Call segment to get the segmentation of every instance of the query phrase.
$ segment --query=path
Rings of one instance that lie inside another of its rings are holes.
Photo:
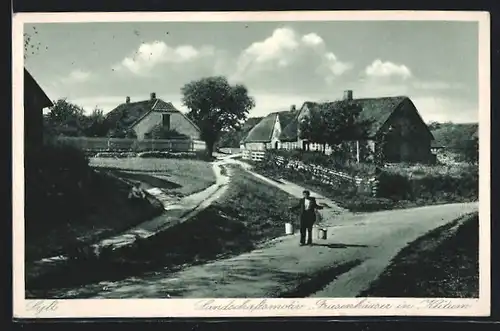
[[[116,247],[120,247],[134,242],[136,237],[147,238],[161,231],[190,219],[207,207],[216,200],[226,191],[230,178],[229,174],[222,175],[222,166],[224,162],[219,160],[212,163],[216,179],[216,183],[201,191],[182,198],[175,204],[167,197],[163,198],[164,194],[161,190],[154,188],[147,191],[158,198],[164,204],[165,210],[170,211],[165,214],[143,223],[117,236],[102,241],[97,245],[102,246],[107,246],[112,245]]]
[[[235,155],[234,157],[224,159],[226,164],[232,164],[239,165],[249,173],[263,181],[280,189],[295,197],[302,197],[304,188],[298,185],[284,179],[280,179],[279,181],[268,178],[253,171],[251,165],[245,162],[234,159]],[[316,192],[311,192],[312,196],[316,197],[318,204],[324,205],[327,207],[319,212],[323,215],[323,218],[326,218],[337,215],[341,213],[348,213],[348,211],[344,209],[339,206],[332,200],[327,198]]]

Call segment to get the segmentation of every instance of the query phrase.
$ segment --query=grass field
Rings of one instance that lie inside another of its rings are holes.
[[[479,294],[479,225],[478,213],[473,213],[462,217],[449,224],[445,225],[430,232],[412,243],[405,248],[392,260],[391,264],[377,281],[373,283],[369,289],[360,295],[360,297],[429,297],[452,298],[478,298]]]
[[[168,190],[175,195],[183,196],[198,192],[206,188],[215,183],[215,176],[211,164],[202,160],[169,159],[137,158],[124,158],[120,159],[106,158],[90,158],[90,165],[95,168],[110,171],[122,178],[133,181],[141,181],[147,187],[156,187]]]

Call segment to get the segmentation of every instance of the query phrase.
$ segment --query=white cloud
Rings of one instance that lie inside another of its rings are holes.
[[[327,79],[332,77],[330,76],[339,76],[343,74],[347,71],[351,69],[352,69],[353,65],[350,63],[339,61],[335,55],[331,52],[328,52],[324,54],[324,62],[326,66],[331,74],[331,75],[327,76]]]
[[[275,73],[280,70],[298,70],[302,69],[305,74],[313,72],[321,74],[326,79],[332,79],[343,74],[347,71],[352,68],[352,64],[339,60],[332,52],[328,50],[323,39],[315,33],[309,33],[302,36],[298,35],[295,31],[287,27],[275,29],[268,38],[253,43],[242,52],[237,60],[237,68],[234,77],[237,79],[244,79],[265,72]]]
[[[325,42],[324,41],[320,36],[315,33],[311,33],[304,35],[302,38],[302,42],[307,45],[312,46],[316,46],[321,45]]]
[[[405,79],[412,77],[412,73],[408,67],[402,64],[396,64],[388,61],[384,62],[379,59],[377,59],[365,69],[365,74],[370,77],[385,77],[398,76]]]
[[[173,64],[188,63],[201,58],[214,55],[216,51],[211,47],[205,46],[198,49],[191,45],[180,45],[176,47],[172,47],[161,41],[153,41],[155,42],[141,44],[137,50],[131,55],[126,57],[118,64],[113,67],[116,70],[125,69],[137,75],[146,74],[150,72],[155,67],[160,64],[169,63]]]
[[[90,72],[79,69],[75,69],[68,74],[68,76],[64,77],[61,78],[60,81],[65,84],[78,83],[86,82],[91,79],[92,75]]]
[[[251,66],[255,67],[259,66],[262,67],[267,64],[274,64],[275,61],[280,66],[285,66],[289,64],[290,53],[298,47],[299,45],[295,32],[293,30],[286,28],[280,28],[275,30],[271,36],[262,41],[256,42],[252,44],[242,52],[237,62],[237,71],[241,74],[250,69]]]

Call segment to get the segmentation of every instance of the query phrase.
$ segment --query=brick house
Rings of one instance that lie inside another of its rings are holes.
[[[125,103],[121,104],[107,114],[105,119],[109,127],[129,130],[134,132],[138,140],[148,139],[155,130],[160,128],[175,132],[179,134],[178,139],[195,140],[200,139],[200,128],[184,114],[175,108],[170,102],[166,102],[156,97],[155,93],[152,92],[149,99],[135,102],[131,102],[130,98],[126,96]]]
[[[422,119],[417,109],[409,97],[404,96],[354,99],[352,91],[344,92],[344,100],[349,100],[359,105],[362,109],[358,118],[369,123],[366,136],[356,141],[352,141],[353,150],[358,161],[363,160],[364,156],[360,146],[365,146],[373,152],[379,147],[384,149],[385,162],[398,163],[398,162],[429,163],[435,162],[435,156],[431,151],[431,147],[434,137],[426,124]],[[323,147],[300,137],[300,122],[313,111],[318,111],[318,103],[310,102],[305,102],[294,119],[283,130],[279,138],[283,149],[294,149],[319,150]],[[328,109],[333,110],[341,103],[337,101],[328,103]],[[381,136],[385,136],[385,143],[383,147],[378,146]],[[326,145],[326,154],[331,153],[331,148]]]

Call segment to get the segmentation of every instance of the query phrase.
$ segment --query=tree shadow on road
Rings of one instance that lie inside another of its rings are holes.
[[[333,266],[329,268],[326,268],[313,274],[306,274],[302,276],[297,287],[279,295],[276,297],[283,298],[305,298],[323,289],[341,275],[360,265],[364,261],[360,260],[355,260],[349,262]]]
[[[348,244],[339,243],[329,244],[319,244],[315,243],[311,246],[318,246],[332,248],[340,248],[359,247],[371,247],[367,245]]]

